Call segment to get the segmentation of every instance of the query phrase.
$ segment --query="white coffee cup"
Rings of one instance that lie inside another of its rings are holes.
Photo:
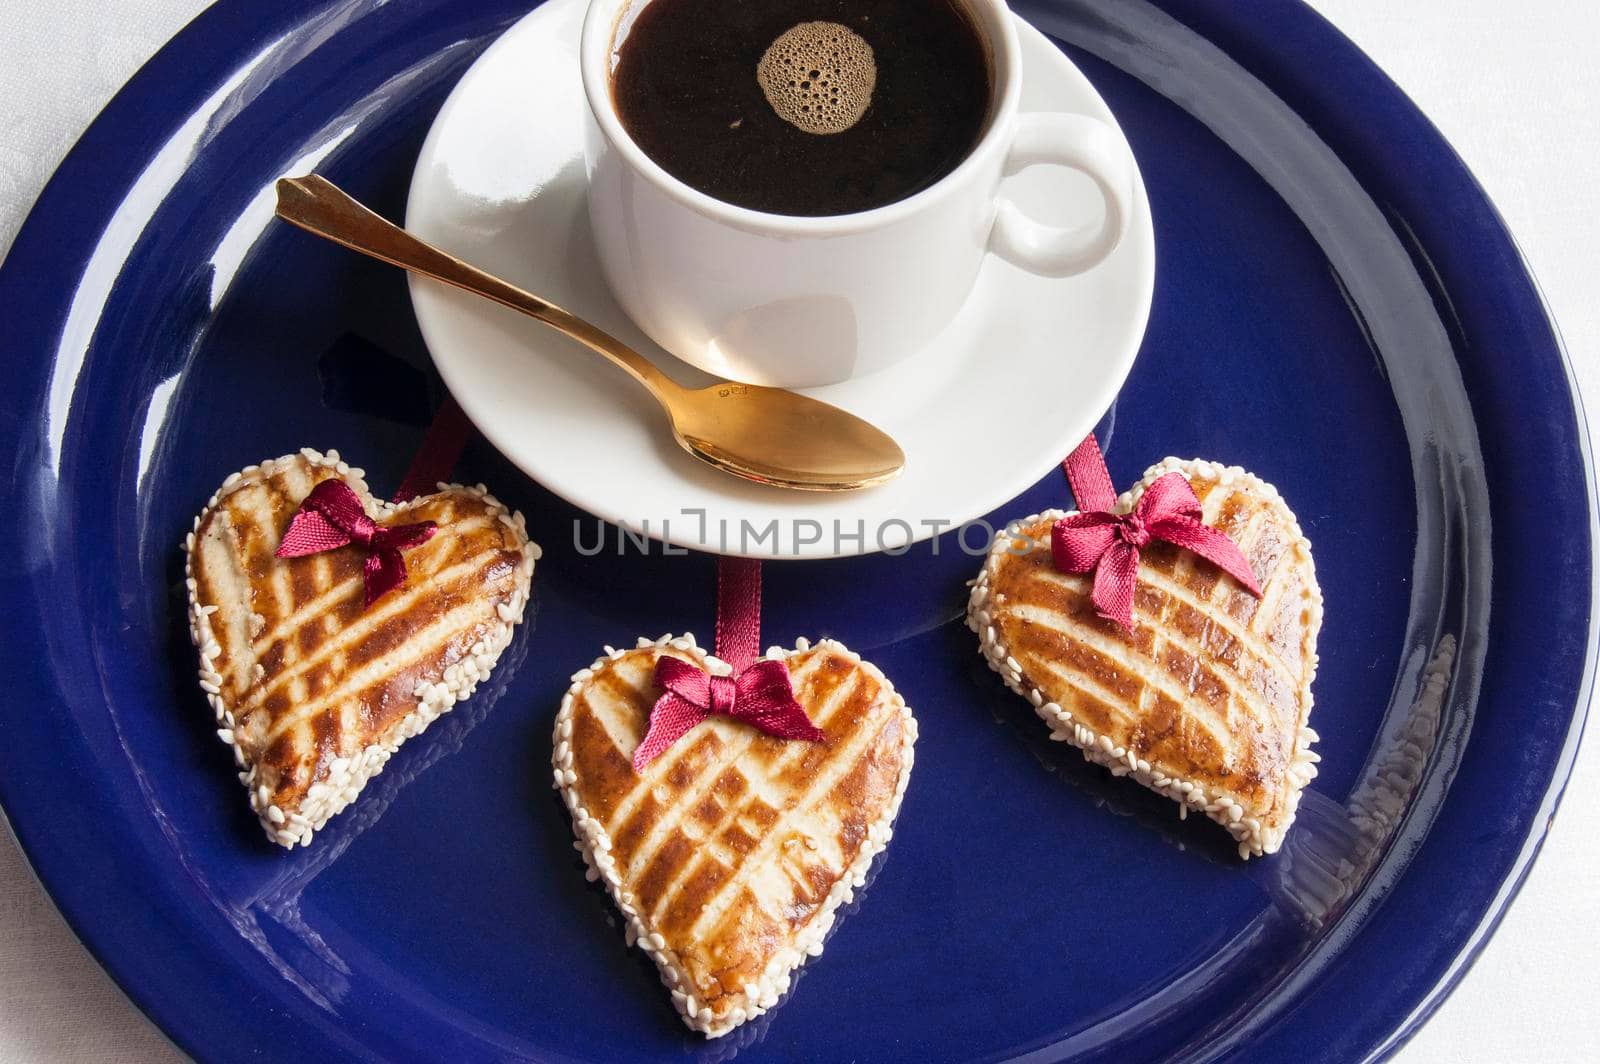
[[[983,37],[991,59],[993,97],[984,133],[960,165],[933,185],[905,199],[871,210],[834,216],[796,217],[755,211],[717,200],[673,177],[644,153],[624,128],[613,103],[610,71],[634,16],[649,0],[591,0],[583,28],[579,61],[590,114],[585,143],[591,221],[601,266],[612,292],[631,319],[665,349],[708,372],[749,383],[803,388],[833,383],[887,367],[917,352],[954,317],[969,293],[985,255],[991,252],[1032,273],[1062,277],[1092,268],[1117,247],[1131,213],[1135,167],[1121,134],[1095,117],[1060,113],[1019,113],[1022,74],[1016,26],[1004,0],[961,0]],[[1084,182],[1063,183],[1063,194],[1081,196],[1083,223],[1067,229],[1040,224],[999,194],[1002,177],[1040,162],[1067,167],[1089,175],[1099,195],[1083,194]]]

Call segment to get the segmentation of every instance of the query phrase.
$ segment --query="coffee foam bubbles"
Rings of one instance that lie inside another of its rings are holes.
[[[868,109],[876,82],[876,62],[871,46],[848,27],[832,22],[815,21],[796,24],[773,41],[759,61],[756,75],[768,102],[780,118],[808,134],[832,134],[843,132],[854,126]]]

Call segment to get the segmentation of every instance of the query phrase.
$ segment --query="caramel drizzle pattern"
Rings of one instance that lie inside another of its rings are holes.
[[[643,729],[654,692],[646,684],[658,652],[633,652],[596,675],[574,709],[594,722],[605,749],[584,751],[597,765],[584,775],[606,787],[628,787],[620,802],[585,801],[606,824],[623,877],[653,926],[674,937],[706,933],[712,942],[760,900],[747,890],[748,881],[783,835],[787,819],[807,817],[857,773],[891,721],[880,684],[833,652],[820,650],[789,658],[796,690],[830,740],[826,749],[771,740],[746,727],[713,719],[692,742],[681,742],[631,782],[627,761]],[[858,838],[839,840],[840,854],[822,856],[830,883],[847,869],[865,836],[861,829]],[[774,802],[762,783],[768,779],[790,793]],[[818,896],[819,881],[793,882],[793,886]],[[663,804],[654,793],[663,786],[672,789],[671,800]],[[633,711],[630,721],[615,720],[614,709]],[[605,706],[597,692],[619,700],[621,707]],[[798,928],[815,910],[814,905],[790,924]],[[848,834],[854,827],[842,816],[838,828]],[[844,664],[844,676],[824,676]],[[579,727],[575,726],[574,743],[581,746]]]
[[[1108,647],[1131,650],[1139,661],[1118,660],[1123,679],[1140,683],[1136,715],[1120,710],[1125,701],[1073,669],[1051,667],[1049,657],[1024,630],[1006,637],[1019,661],[1031,657],[1059,681],[1093,698],[1101,707],[1118,711],[1124,721],[1149,719],[1161,694],[1185,707],[1188,721],[1204,728],[1222,751],[1231,751],[1237,760],[1248,761],[1261,752],[1259,738],[1269,733],[1283,736],[1286,723],[1297,731],[1298,719],[1286,721],[1261,697],[1270,672],[1298,698],[1303,667],[1295,671],[1257,632],[1258,621],[1270,623],[1287,588],[1300,582],[1281,541],[1275,556],[1266,557],[1268,534],[1282,535],[1270,506],[1217,491],[1216,482],[1196,482],[1207,522],[1231,534],[1255,564],[1269,563],[1260,603],[1245,599],[1248,616],[1235,615],[1243,594],[1209,571],[1200,572],[1185,552],[1171,551],[1168,565],[1143,564],[1136,604],[1141,631],[1150,635],[1148,648],[1122,639],[1096,638],[1096,631],[1060,607],[1063,590],[1087,599],[1088,579],[1061,575],[1044,564],[1031,569],[1022,588],[1035,594],[1017,596],[1020,602],[1054,617],[1048,625],[1037,615],[1025,618],[1103,652]],[[1163,681],[1171,675],[1162,657],[1169,644],[1187,656],[1208,685],[1227,693],[1221,706],[1197,707],[1198,699],[1169,690]],[[1204,652],[1189,635],[1172,624],[1174,614],[1187,609],[1200,613],[1207,626],[1219,628],[1238,650],[1238,661]],[[1230,703],[1250,718],[1258,735],[1245,738],[1243,750],[1235,749],[1236,730],[1228,722]],[[1265,769],[1276,766],[1257,765],[1257,775],[1267,783]],[[1221,670],[1203,663],[1220,662]]]
[[[701,744],[678,744],[650,766],[632,797],[642,797],[661,781],[683,782],[676,789],[682,794],[666,807],[666,815],[652,822],[648,833],[631,853],[624,877],[631,880],[650,863],[662,843],[678,826],[686,811],[694,807],[728,770],[744,757],[759,734],[754,728],[732,726],[720,721],[713,721],[710,729],[718,740],[712,759],[701,768],[688,765],[701,750]],[[637,800],[623,804],[607,828],[613,832],[629,822],[638,805]],[[790,675],[798,692],[818,661],[814,655]],[[730,805],[724,820],[729,820],[744,811],[744,807]],[[746,783],[740,790],[751,793],[748,773],[740,772]],[[641,700],[648,705],[649,692],[638,691]],[[822,724],[826,716],[819,714],[818,725]],[[709,837],[716,838],[714,829]]]
[[[741,790],[742,804],[731,801],[720,817],[706,832],[705,847],[695,860],[686,862],[670,877],[652,910],[652,919],[668,914],[681,889],[710,860],[730,868],[737,864],[737,856],[727,847],[735,829],[748,836],[743,824],[754,821],[764,833],[753,837],[757,844],[774,832],[780,823],[783,806],[798,810],[810,808],[808,800],[773,802],[769,794],[763,794],[756,780],[764,777],[778,780],[799,756],[802,743],[782,743],[775,757],[769,743],[757,751],[748,751],[756,733],[745,727],[748,736],[737,755],[724,758],[714,773],[706,773],[707,785],[725,770],[735,768],[745,781]],[[834,688],[815,715],[815,723],[825,731],[854,691],[860,679],[853,673],[844,683]],[[681,819],[675,816],[672,823],[647,842],[648,851],[635,857],[635,867],[646,867]],[[821,656],[812,654],[793,676],[797,692],[805,693],[807,683],[815,674]],[[765,768],[766,772],[756,776],[735,767],[741,755],[748,755],[748,764]],[[726,888],[706,901],[704,911],[710,911],[728,893]],[[674,803],[679,812],[690,803]]]
[[[327,761],[350,754],[399,720],[371,719],[373,699],[398,677],[418,667],[439,646],[448,648],[440,672],[489,626],[496,605],[508,597],[515,553],[493,526],[496,518],[486,513],[460,518],[462,500],[449,496],[420,503],[415,513],[451,526],[452,535],[436,537],[406,554],[408,566],[416,578],[369,610],[361,609],[361,572],[358,560],[321,553],[284,566],[271,556],[290,513],[316,483],[333,476],[333,470],[297,463],[230,494],[212,515],[226,522],[236,577],[246,589],[270,595],[271,611],[261,611],[253,601],[241,604],[241,611],[262,613],[261,632],[224,632],[220,672],[231,681],[237,737],[254,759],[268,757],[281,768],[307,767],[303,777],[290,770],[277,783],[279,802],[324,775]],[[425,595],[438,595],[452,607],[426,628],[405,632],[408,616]],[[346,672],[348,654],[391,631],[399,637],[358,665],[354,675],[335,683]],[[202,602],[216,597],[202,567]],[[266,660],[273,663],[258,680],[250,666]],[[265,729],[248,722],[264,712],[269,723]],[[474,584],[493,593],[474,593]]]
[[[1143,682],[1138,714],[1124,713],[1124,719],[1135,720],[1149,716],[1153,695],[1160,694],[1207,715],[1197,720],[1223,749],[1230,745],[1230,722],[1210,705],[1200,706],[1191,694],[1170,687],[1166,682],[1174,677],[1162,662],[1164,650],[1171,645],[1192,660],[1193,672],[1211,686],[1220,688],[1259,719],[1272,719],[1257,696],[1267,670],[1292,687],[1300,683],[1277,653],[1250,640],[1250,623],[1241,627],[1226,609],[1206,610],[1224,585],[1216,585],[1208,598],[1191,597],[1181,571],[1193,564],[1187,555],[1178,555],[1172,576],[1153,565],[1141,568],[1140,579],[1150,586],[1135,610],[1152,641],[1147,658],[1122,663]],[[1119,637],[1107,636],[1101,628],[1083,623],[1035,598],[1019,616],[1070,637],[1106,655],[1128,645]],[[1207,624],[1221,628],[1239,648],[1246,663],[1255,666],[1256,675],[1249,674],[1241,663],[1203,649],[1173,617],[1183,608],[1202,613]],[[1042,567],[1031,573],[1031,582],[1061,588],[1087,599],[1089,580]],[[1292,581],[1277,580],[1278,570],[1264,588],[1263,607],[1271,607],[1274,588],[1280,590]],[[1075,685],[1070,673],[1041,658],[1041,664],[1067,684]],[[1095,697],[1116,704],[1096,684]],[[1047,600],[1054,592],[1038,588],[1040,597]],[[1261,608],[1257,614],[1271,616],[1271,608]],[[1158,600],[1153,610],[1150,599]]]

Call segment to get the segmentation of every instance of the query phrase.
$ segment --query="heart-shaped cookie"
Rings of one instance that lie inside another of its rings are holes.
[[[1128,513],[1148,486],[1170,471],[1184,474],[1201,503],[1204,523],[1228,535],[1242,550],[1265,594],[1259,601],[1211,563],[1154,539],[1141,552],[1131,633],[1100,617],[1090,598],[1093,576],[1058,572],[1050,550],[1051,528],[1063,511],[1050,511],[1014,522],[997,538],[972,589],[967,614],[988,664],[1052,727],[1052,738],[1081,747],[1085,756],[1180,803],[1180,816],[1194,808],[1223,825],[1237,841],[1241,857],[1276,852],[1293,819],[1301,789],[1316,775],[1315,733],[1308,725],[1323,605],[1308,542],[1275,488],[1238,467],[1169,458],[1148,470],[1141,482],[1117,500],[1117,513]]]
[[[308,843],[327,820],[349,804],[399,745],[470,694],[487,677],[522,617],[539,548],[528,540],[522,516],[509,511],[482,487],[440,486],[439,492],[396,505],[371,498],[360,471],[341,461],[337,453],[306,450],[233,473],[210,500],[185,541],[190,633],[200,653],[200,682],[217,716],[219,738],[231,745],[251,803],[270,839],[286,847]],[[405,551],[406,583],[364,607],[363,553],[354,546],[285,560],[273,555],[291,518],[315,485],[335,477],[347,483],[379,526],[431,520],[439,527],[431,539]]]
[[[832,640],[767,654],[788,662],[797,701],[826,736],[823,742],[783,741],[725,717],[709,717],[636,774],[631,762],[660,691],[653,680],[656,661],[668,654],[724,676],[730,667],[697,647],[692,636],[666,637],[625,652],[613,650],[574,677],[555,722],[553,762],[555,784],[567,805],[591,878],[601,878],[627,921],[627,939],[650,954],[688,1027],[718,1037],[772,1007],[789,986],[793,970],[819,952],[837,910],[864,881],[873,857],[887,845],[912,765],[917,722],[881,671]]]

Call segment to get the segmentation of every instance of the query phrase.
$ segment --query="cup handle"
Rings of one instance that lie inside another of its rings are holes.
[[[1021,268],[1046,276],[1061,277],[1085,271],[1105,259],[1120,243],[1132,213],[1135,164],[1123,138],[1110,125],[1086,115],[1032,111],[1020,115],[1004,167],[1007,177],[1037,163],[1067,166],[1088,175],[1098,187],[1105,208],[1099,221],[1066,228],[1045,225],[1027,216],[1014,202],[1000,198],[989,240],[990,250]]]

